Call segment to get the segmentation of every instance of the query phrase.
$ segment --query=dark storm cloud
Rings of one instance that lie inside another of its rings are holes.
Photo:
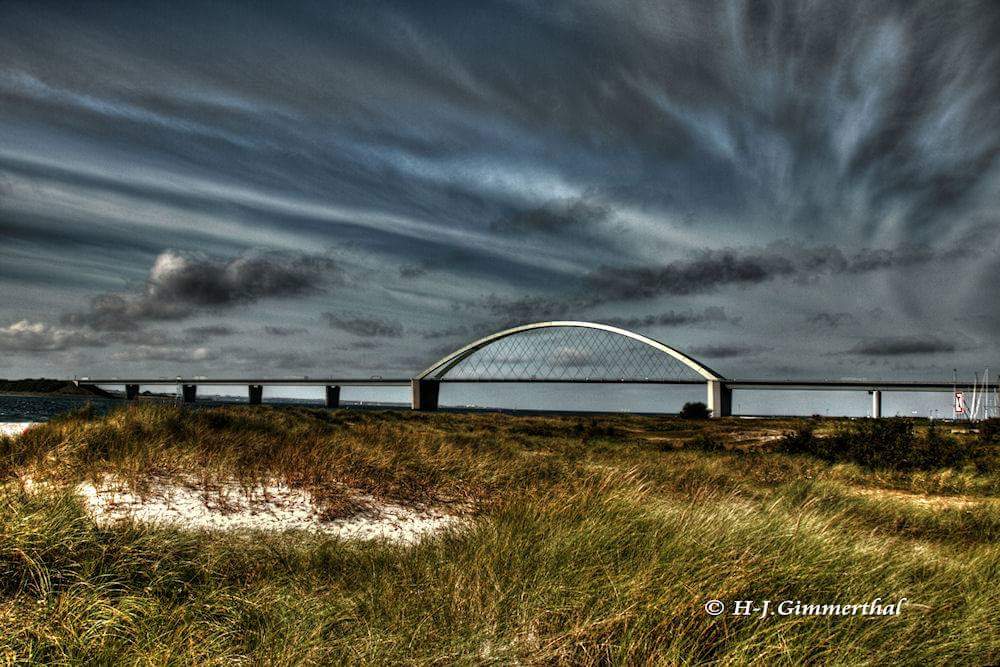
[[[284,337],[307,333],[309,329],[298,327],[264,326],[264,332],[271,336]]]
[[[347,315],[330,312],[325,312],[320,315],[329,327],[347,332],[357,336],[366,337],[390,337],[397,338],[403,336],[403,325],[398,321],[382,318]]]
[[[600,304],[665,296],[688,296],[712,292],[724,287],[746,287],[781,278],[807,283],[823,276],[854,275],[911,267],[939,260],[955,258],[959,251],[953,248],[934,251],[925,247],[904,246],[896,249],[863,249],[849,254],[833,246],[809,247],[787,242],[776,242],[763,248],[701,250],[688,259],[677,260],[662,266],[628,267],[602,267],[586,276],[587,293],[563,298],[535,297],[505,298],[492,294],[474,303],[475,307],[488,312],[499,323],[518,323],[563,317],[570,313],[580,313]],[[611,318],[612,322],[651,326],[657,324],[670,326],[711,320],[713,316],[685,320],[684,314],[668,312],[658,316]],[[968,257],[976,257],[978,250],[972,248],[962,251]],[[710,311],[717,317],[720,311]]]
[[[820,312],[806,318],[806,323],[816,327],[834,329],[843,326],[857,323],[857,317],[851,313],[843,312]]]
[[[157,257],[140,294],[101,294],[92,299],[88,310],[65,314],[62,319],[64,324],[89,327],[99,330],[123,330],[135,328],[141,322],[184,319],[203,309],[227,308],[268,298],[293,298],[317,293],[323,285],[336,281],[340,277],[333,261],[323,256],[285,253],[250,254],[228,259],[166,251]]]
[[[858,355],[879,357],[884,356],[925,355],[954,352],[959,348],[954,342],[935,337],[902,336],[900,337],[885,337],[866,340],[849,349],[849,353]]]
[[[273,253],[237,257],[227,260],[185,255],[169,251],[158,256],[147,282],[145,296],[148,302],[170,306],[176,304],[197,307],[226,307],[273,297],[294,297],[317,292],[320,285],[330,280],[336,269],[332,260],[317,256],[301,255],[295,256]]]
[[[214,338],[232,336],[238,332],[230,327],[223,325],[204,325],[206,326],[191,327],[185,328],[183,334],[190,342],[202,342]]]
[[[504,233],[520,233],[577,234],[592,231],[596,224],[606,221],[612,212],[609,206],[579,198],[569,200],[551,201],[542,206],[513,212],[492,222],[491,227],[496,231]]]
[[[693,354],[707,358],[722,359],[755,355],[761,354],[769,349],[764,347],[734,343],[732,344],[718,344],[692,347],[690,350]]]
[[[422,277],[426,275],[430,272],[430,267],[425,264],[409,264],[399,267],[399,273],[400,277],[406,279],[413,279]]]
[[[576,308],[579,302],[571,298],[559,299],[553,299],[545,297],[534,297],[506,298],[491,294],[474,303],[473,307],[479,310],[485,311],[496,325],[521,324],[536,321],[560,319]]]
[[[825,275],[861,274],[882,270],[903,268],[953,256],[953,250],[938,254],[928,248],[866,249],[850,254],[832,246],[810,247],[781,242],[759,249],[703,250],[691,259],[679,260],[660,267],[653,266],[624,268],[604,267],[587,276],[593,290],[602,300],[651,298],[666,295],[686,295],[710,292],[726,286],[750,286],[783,277],[810,280]]]
[[[635,329],[644,327],[661,326],[671,327],[707,323],[714,323],[737,324],[741,321],[741,317],[732,317],[726,313],[724,308],[712,306],[699,311],[692,310],[682,311],[672,310],[657,314],[630,318],[608,318],[607,323],[628,329]]]
[[[466,339],[470,341],[501,329],[542,321],[565,319],[571,313],[578,318],[595,304],[590,300],[581,298],[560,300],[551,300],[541,297],[505,298],[492,294],[468,305],[469,317],[476,319],[473,324],[458,324],[443,328],[424,331],[421,335],[424,339]],[[720,324],[735,325],[740,323],[741,318],[727,314],[723,307],[709,306],[701,309],[671,310],[656,314],[627,318],[599,316],[587,317],[592,320],[630,329],[641,330],[650,327],[671,327],[698,326],[706,324]]]
[[[66,313],[60,318],[64,324],[76,326],[85,326],[98,330],[127,330],[136,328],[140,322],[184,319],[194,314],[194,308],[184,303],[168,303],[142,297],[118,294],[104,294],[92,297],[88,310]]]
[[[467,325],[459,324],[437,329],[432,329],[421,332],[421,337],[427,340],[432,340],[444,338],[465,337],[470,337],[472,334],[471,328]]]

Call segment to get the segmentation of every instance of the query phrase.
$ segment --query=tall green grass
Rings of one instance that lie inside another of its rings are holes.
[[[994,499],[971,493],[953,501],[888,490],[920,476],[964,475],[975,481],[968,489],[989,488],[989,474],[970,470],[886,471],[773,452],[766,447],[663,448],[660,438],[684,428],[679,443],[691,441],[693,428],[730,446],[728,431],[771,433],[775,424],[675,426],[670,420],[505,417],[493,415],[419,415],[236,409],[193,411],[143,406],[98,420],[78,414],[3,445],[8,474],[49,464],[57,480],[75,480],[91,471],[148,466],[159,475],[197,467],[260,474],[306,475],[315,466],[340,466],[322,474],[344,473],[392,496],[425,500],[457,493],[480,500],[471,525],[427,539],[414,547],[346,542],[304,534],[197,533],[127,524],[99,529],[68,490],[30,493],[11,479],[0,493],[0,656],[25,662],[226,664],[230,663],[607,664],[990,664],[1000,660],[1000,551],[993,537],[1000,520]],[[703,609],[709,599],[863,603],[877,597],[912,601],[894,617],[710,617]]]

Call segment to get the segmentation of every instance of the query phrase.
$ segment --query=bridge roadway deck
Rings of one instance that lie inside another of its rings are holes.
[[[75,379],[74,382],[95,385],[120,385],[135,384],[143,386],[191,385],[202,386],[257,385],[278,386],[410,386],[411,382],[410,378],[317,378],[311,377],[289,378],[215,378],[211,377],[173,378],[94,378],[85,377]]]
[[[911,391],[924,392],[960,390],[971,391],[975,386],[970,382],[892,380],[872,379],[723,379],[720,383],[731,389],[750,390],[776,390],[889,391]],[[211,377],[173,378],[78,378],[77,382],[95,385],[125,385],[130,384],[148,386],[189,385],[204,386],[251,385],[281,386],[411,386],[411,378],[317,378],[313,377],[293,378],[219,378]],[[590,378],[582,379],[520,379],[498,378],[456,379],[446,377],[439,380],[441,384],[500,383],[557,384],[640,384],[663,385],[705,385],[705,379],[690,380]],[[996,391],[999,383],[984,383],[977,386],[981,390]]]

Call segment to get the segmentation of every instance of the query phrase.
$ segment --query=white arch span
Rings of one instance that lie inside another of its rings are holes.
[[[419,374],[415,379],[420,380],[441,379],[456,365],[477,351],[501,339],[528,331],[550,328],[571,327],[599,330],[614,333],[638,341],[672,357],[710,381],[725,380],[720,374],[689,356],[661,342],[646,336],[614,326],[599,323],[579,321],[550,321],[527,324],[507,329],[479,339],[455,351],[439,360]]]

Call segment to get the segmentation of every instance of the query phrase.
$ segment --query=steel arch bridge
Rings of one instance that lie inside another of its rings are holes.
[[[707,405],[714,416],[731,415],[731,393],[722,375],[690,356],[655,339],[621,328],[605,324],[580,321],[547,321],[513,327],[481,338],[448,354],[427,368],[411,381],[414,409],[432,410],[437,408],[440,382],[612,383],[641,384],[707,384]]]

